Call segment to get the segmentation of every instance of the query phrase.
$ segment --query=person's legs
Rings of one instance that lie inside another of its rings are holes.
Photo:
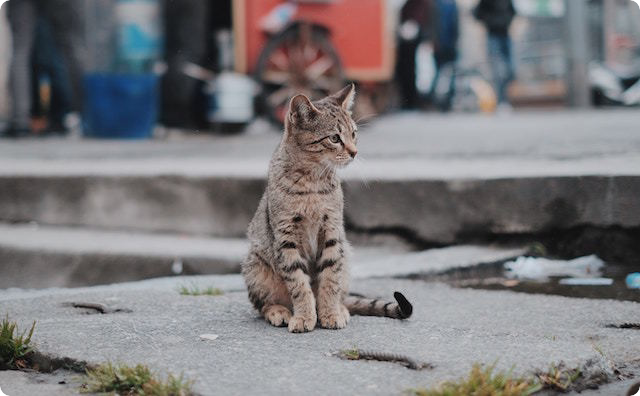
[[[443,111],[447,112],[451,110],[453,104],[453,100],[455,93],[455,85],[456,65],[456,61],[451,61],[447,63],[449,75],[448,76],[448,89],[442,108]]]
[[[501,103],[505,100],[502,81],[503,69],[503,64],[501,52],[501,46],[500,37],[494,34],[489,33],[488,38],[488,56],[491,69],[494,89],[495,89],[498,103]]]
[[[400,88],[402,100],[401,107],[405,109],[417,108],[419,102],[416,84],[416,52],[418,45],[418,40],[399,40],[398,57],[396,75]]]
[[[15,135],[26,133],[30,130],[30,113],[32,101],[31,62],[31,56],[35,35],[35,29],[37,18],[37,11],[35,3],[31,0],[9,1],[8,15],[13,39],[13,54],[10,67],[10,79],[9,88],[13,103],[11,113],[10,125],[8,134]]]
[[[455,91],[455,71],[456,55],[455,50],[450,49],[435,53],[435,60],[437,71],[431,91],[433,100],[440,110],[446,112],[450,110],[452,106],[453,98]]]
[[[73,111],[81,112],[83,105],[83,96],[82,81],[84,72],[86,49],[84,41],[84,24],[83,20],[84,0],[49,0],[44,3],[44,12],[50,24],[53,34],[55,45],[62,56],[58,65],[59,70],[64,70],[70,83],[71,89],[71,106]]]
[[[492,71],[494,83],[494,87],[496,91],[498,103],[508,104],[507,89],[514,76],[514,69],[511,51],[511,41],[508,35],[493,34],[489,34],[488,40],[489,54],[489,59]]]
[[[507,98],[507,89],[509,85],[513,80],[515,76],[512,54],[512,47],[510,37],[507,35],[500,37],[500,50],[504,66],[504,78],[502,82],[502,87],[503,95],[506,102]]]
[[[55,132],[64,132],[64,119],[67,114],[71,112],[71,103],[72,97],[71,84],[68,71],[63,58],[56,45],[51,27],[47,19],[43,17],[39,17],[38,23],[33,63],[37,65],[40,73],[47,75],[49,78],[51,89],[51,100],[47,115],[49,120],[49,129]]]

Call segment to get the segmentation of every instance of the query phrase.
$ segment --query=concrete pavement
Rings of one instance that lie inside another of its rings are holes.
[[[390,299],[393,290],[401,290],[414,304],[414,315],[407,321],[366,317],[353,317],[347,328],[339,331],[319,329],[307,334],[289,334],[285,328],[273,328],[257,317],[248,301],[239,275],[196,277],[198,284],[219,287],[227,292],[217,297],[179,296],[177,286],[194,281],[188,278],[174,278],[120,285],[42,292],[0,292],[0,313],[6,313],[23,327],[33,320],[38,320],[34,341],[43,353],[97,363],[109,361],[133,364],[144,363],[161,373],[183,373],[194,382],[194,390],[203,395],[277,394],[398,395],[408,388],[431,386],[441,381],[466,375],[474,362],[496,364],[499,369],[514,369],[515,374],[529,374],[536,370],[545,370],[553,363],[563,362],[569,367],[583,367],[584,372],[614,377],[614,368],[626,375],[640,375],[640,331],[607,328],[608,323],[640,322],[640,309],[637,303],[450,288],[442,284],[390,279],[361,279],[353,282],[352,291]],[[414,371],[393,363],[369,361],[344,361],[331,354],[352,347],[406,355],[435,366],[432,370]],[[52,390],[41,391],[19,373],[2,374],[0,388],[19,390],[16,394],[47,395]],[[99,315],[68,307],[65,302],[102,302],[114,308],[127,308],[134,312]],[[201,340],[202,333],[219,335],[215,341]],[[65,392],[73,392],[74,388],[68,384],[57,386]]]
[[[640,112],[635,109],[618,110],[517,112],[505,117],[460,114],[442,115],[409,112],[375,118],[360,127],[359,154],[363,159],[361,164],[355,163],[346,169],[345,177],[357,179],[362,176],[368,179],[402,178],[417,179],[481,179],[517,177],[595,175],[637,175],[639,171],[640,141],[637,129],[640,124]],[[70,141],[62,139],[0,141],[0,175],[110,175],[133,176],[158,175],[264,177],[267,163],[279,139],[279,132],[266,123],[258,122],[248,133],[234,136],[207,136],[188,133],[167,140],[143,141]]]

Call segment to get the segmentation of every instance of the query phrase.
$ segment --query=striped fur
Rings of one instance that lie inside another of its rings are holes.
[[[356,295],[350,295],[344,298],[344,303],[351,314],[366,316],[381,316],[398,319],[407,319],[412,315],[413,308],[409,301],[400,292],[395,292],[394,295],[396,302],[390,302],[382,300],[368,298]]]
[[[335,169],[349,164],[356,154],[357,128],[351,117],[350,109],[355,91],[353,86],[349,86],[334,95],[313,103],[301,94],[292,99],[286,119],[283,137],[271,160],[267,186],[247,233],[251,246],[242,268],[251,303],[269,323],[275,326],[287,326],[290,332],[304,332],[313,330],[317,324],[325,328],[337,329],[345,327],[350,317],[350,313],[405,318],[410,315],[411,306],[401,294],[396,295],[397,303],[368,302],[370,309],[365,309],[368,300],[356,300],[347,296],[349,281],[348,267],[350,247],[345,235],[343,215],[343,192]]]

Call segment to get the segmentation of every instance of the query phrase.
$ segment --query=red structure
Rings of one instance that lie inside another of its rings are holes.
[[[392,19],[388,16],[386,0],[233,0],[233,14],[236,72],[253,74],[263,87],[261,98],[263,109],[277,121],[283,120],[287,100],[294,92],[303,92],[313,98],[318,98],[341,87],[346,80],[364,82],[388,81],[392,77],[394,62],[394,47],[392,31]]]

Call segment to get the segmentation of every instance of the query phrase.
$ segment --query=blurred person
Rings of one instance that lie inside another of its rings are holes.
[[[416,85],[416,52],[420,42],[432,40],[432,35],[433,23],[433,0],[407,0],[403,6],[400,13],[400,21],[398,51],[396,70],[396,78],[399,84],[400,92],[402,100],[401,108],[406,109],[416,109],[420,104],[418,91]]]
[[[435,0],[434,37],[434,57],[436,68],[436,74],[433,83],[432,92],[434,103],[441,111],[448,111],[451,109],[453,97],[455,93],[455,65],[457,58],[457,46],[459,35],[459,22],[458,11],[456,0]]]
[[[512,21],[516,14],[515,9],[511,0],[480,0],[474,11],[474,16],[485,25],[488,33],[488,53],[498,100],[498,111],[510,110],[511,106],[508,101],[507,92],[507,88],[515,76],[512,54],[512,45],[509,30]]]
[[[10,93],[13,104],[8,128],[3,134],[8,137],[20,137],[29,135],[31,131],[30,122],[32,100],[32,70],[31,63],[36,39],[37,27],[39,18],[43,18],[51,24],[51,34],[57,46],[61,51],[63,55],[62,61],[70,76],[72,90],[71,107],[73,111],[64,121],[68,124],[77,123],[77,114],[82,108],[81,81],[83,75],[81,57],[83,35],[81,30],[82,22],[80,15],[83,8],[81,0],[9,0],[8,5],[8,18],[12,34],[13,50],[9,74],[10,82]]]

